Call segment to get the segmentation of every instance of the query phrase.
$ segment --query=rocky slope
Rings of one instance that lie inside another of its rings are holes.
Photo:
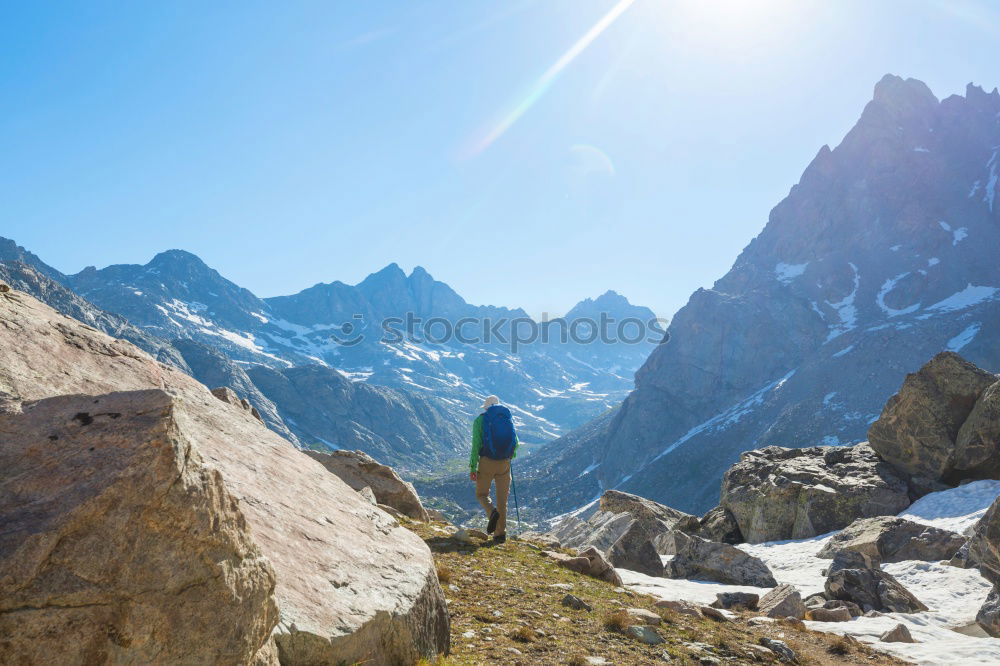
[[[857,123],[837,148],[823,147],[784,200],[772,210],[768,223],[713,288],[697,290],[670,323],[669,340],[657,347],[636,375],[636,387],[616,413],[556,442],[536,456],[527,472],[539,481],[521,485],[540,511],[560,513],[590,501],[607,488],[618,488],[656,499],[686,511],[701,513],[716,503],[721,474],[743,451],[768,445],[798,447],[859,442],[905,374],[938,352],[950,348],[989,371],[1000,370],[1000,265],[995,258],[1000,242],[1000,204],[997,200],[1000,165],[1000,94],[969,85],[965,95],[939,100],[919,81],[886,75]]]
[[[467,452],[467,427],[430,395],[352,381],[333,368],[314,364],[281,369],[258,366],[247,367],[247,373],[254,386],[277,405],[284,420],[305,447],[317,449],[360,449],[382,461],[391,461],[394,465],[410,470],[432,467]]]
[[[407,663],[448,650],[448,615],[429,550],[420,540],[320,465],[271,431],[243,407],[222,401],[185,373],[158,362],[134,346],[71,320],[20,291],[0,291],[0,429],[6,432],[0,467],[0,522],[12,527],[0,541],[0,627],[4,654],[17,662],[65,654],[63,661],[153,661],[170,654],[169,660],[227,663]],[[240,619],[221,629],[218,618]],[[66,636],[86,638],[78,644]]]

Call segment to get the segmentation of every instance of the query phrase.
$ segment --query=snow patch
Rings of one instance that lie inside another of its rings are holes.
[[[958,352],[972,341],[981,329],[981,323],[973,323],[957,335],[948,341],[946,349],[953,352]]]
[[[774,272],[778,281],[784,284],[789,284],[793,279],[802,275],[808,266],[808,262],[799,264],[789,264],[780,262],[775,265]]]
[[[972,285],[968,284],[966,288],[939,302],[928,307],[928,310],[944,312],[949,312],[967,308],[992,299],[999,290],[994,287]]]
[[[837,313],[839,319],[839,323],[830,327],[830,332],[825,342],[828,342],[842,334],[854,329],[856,326],[858,312],[855,303],[857,293],[860,282],[860,275],[857,266],[853,263],[849,263],[854,274],[852,291],[842,300],[834,303],[827,301],[826,304],[834,309]]]
[[[919,523],[963,533],[977,523],[989,507],[1000,495],[1000,480],[981,480],[968,483],[955,488],[928,494],[916,501],[899,516]]]
[[[651,460],[658,460],[695,436],[704,432],[724,430],[739,422],[743,417],[752,412],[755,407],[762,404],[767,394],[781,388],[795,373],[794,369],[783,377],[766,385],[742,401],[691,429],[678,439],[671,443]]]
[[[881,310],[889,316],[893,317],[912,313],[920,308],[921,304],[920,302],[901,309],[892,308],[886,305],[884,301],[885,297],[893,290],[898,282],[911,273],[905,272],[885,281],[881,287],[876,297],[876,301]]]

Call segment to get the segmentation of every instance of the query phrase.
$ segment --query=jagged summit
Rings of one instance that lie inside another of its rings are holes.
[[[821,148],[789,195],[772,210],[767,224],[711,289],[697,290],[671,321],[669,342],[659,345],[636,374],[636,389],[613,415],[571,434],[534,459],[541,479],[554,467],[575,480],[539,495],[539,501],[555,511],[572,509],[568,497],[584,503],[601,489],[616,488],[645,495],[687,511],[702,511],[715,500],[713,488],[725,466],[745,450],[765,445],[800,446],[862,441],[867,427],[903,376],[943,349],[958,351],[987,370],[1000,370],[1000,264],[995,260],[1000,241],[1000,97],[976,89],[939,101],[920,80],[883,77],[856,125],[834,149]]]

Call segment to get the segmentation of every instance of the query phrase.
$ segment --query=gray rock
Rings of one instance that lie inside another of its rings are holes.
[[[967,559],[977,564],[983,575],[995,585],[1000,584],[1000,499],[998,497],[974,527],[973,535],[969,542]]]
[[[697,529],[699,523],[698,518],[670,507],[636,495],[615,490],[608,490],[600,498],[600,510],[614,514],[621,513],[626,513],[638,520],[653,520],[661,522],[668,530],[677,530],[688,531]]]
[[[426,522],[429,517],[412,485],[404,480],[390,467],[379,463],[370,456],[361,451],[352,451],[340,450],[327,453],[318,451],[304,450],[306,454],[319,462],[329,471],[333,473],[348,485],[358,491],[369,486],[378,503],[390,506],[410,518]]]
[[[840,550],[854,550],[864,552],[877,558],[882,562],[897,562],[909,560],[935,561],[950,560],[968,540],[963,536],[951,531],[924,525],[898,517],[883,516],[857,520],[830,539],[816,557],[831,558]]]
[[[543,535],[559,543],[562,547],[569,548],[585,549],[592,546],[603,553],[607,553],[611,547],[625,532],[634,521],[633,517],[626,513],[614,513],[598,511],[586,520],[582,520],[574,516],[568,516],[561,521],[551,530]]]
[[[758,606],[759,611],[768,617],[779,619],[790,617],[801,619],[805,617],[807,609],[802,600],[800,592],[793,586],[785,584],[780,584],[760,599]]]
[[[732,513],[746,541],[752,543],[777,540],[806,538],[843,528],[858,518],[897,514],[910,504],[907,483],[866,444],[862,443],[849,447],[816,447],[793,449],[772,446],[742,454],[739,462],[726,471],[722,488],[721,505]]]
[[[588,574],[591,564],[588,558],[580,556],[575,557],[562,553],[554,551],[542,551],[545,556],[555,561],[558,565],[580,574]]]
[[[727,584],[763,587],[772,587],[778,585],[769,568],[759,559],[732,545],[713,542],[679,532],[674,532],[675,548],[675,555],[666,565],[663,572],[664,577],[679,579],[708,580]]]
[[[867,555],[853,551],[842,551],[834,557],[825,585],[825,592],[829,598],[853,602],[866,611],[870,610],[911,613],[927,610],[926,606],[907,590],[890,574],[881,570],[877,562]]]
[[[719,506],[712,509],[700,518],[697,531],[692,533],[712,541],[735,545],[745,541],[735,518],[731,512],[723,507]]]
[[[953,469],[952,478],[981,478],[995,479],[1000,478],[1000,382],[995,382],[984,390],[958,432],[955,449],[950,462]]]
[[[562,605],[576,610],[584,610],[588,612],[592,610],[592,606],[578,597],[572,594],[566,594],[563,598],[561,602]]]
[[[822,607],[827,603],[826,597],[821,593],[817,593],[812,595],[811,595],[804,600],[805,605],[809,608]]]
[[[624,534],[613,544],[608,553],[608,559],[613,566],[634,571],[652,576],[663,576],[664,568],[660,555],[653,543],[652,537],[646,528],[643,521],[634,520]]]
[[[640,608],[627,608],[626,611],[629,616],[643,624],[651,626],[657,626],[661,623],[662,619],[658,614],[648,610]]]
[[[925,364],[918,372],[907,375],[898,393],[891,397],[885,406],[880,417],[869,429],[869,441],[873,449],[885,460],[911,476],[927,478],[934,481],[956,482],[962,473],[955,469],[956,441],[961,428],[986,389],[998,380],[995,376],[966,361],[953,352],[942,352]],[[979,459],[980,447],[971,431],[964,463]],[[997,444],[993,442],[991,450],[995,451]],[[981,427],[974,430],[984,432]]]
[[[711,606],[701,606],[700,609],[703,615],[720,622],[730,622],[736,615],[729,611]]]
[[[370,486],[366,486],[359,491],[358,491],[361,496],[372,505],[378,505],[378,502]]]
[[[664,643],[664,640],[652,627],[644,625],[633,625],[628,627],[625,633],[629,636],[647,645],[656,645]]]
[[[857,617],[863,615],[862,609],[856,604],[850,601],[835,599],[827,601],[823,604],[823,608],[828,609],[833,609],[846,608],[852,617]]]
[[[594,547],[590,547],[580,552],[578,556],[587,558],[590,564],[587,575],[610,583],[616,586],[620,586],[623,584],[620,576],[603,554]]]
[[[769,649],[778,655],[779,659],[784,662],[794,662],[796,658],[795,652],[783,641],[766,637],[761,637],[759,641],[761,645]]]
[[[753,611],[757,610],[760,599],[759,594],[744,592],[722,592],[717,594],[717,600],[711,605],[718,608],[727,609],[739,608]]]
[[[1000,588],[994,587],[988,596],[985,602],[976,615],[976,623],[989,635],[996,638],[1000,638]]]
[[[882,634],[879,641],[886,642],[893,642],[916,643],[906,625],[899,623],[892,629]]]
[[[970,540],[965,543],[947,563],[948,565],[960,568],[971,568],[977,565],[975,563],[971,558],[970,553]]]
[[[850,612],[846,607],[837,607],[835,608],[816,608],[809,610],[806,614],[806,619],[819,622],[842,622],[849,621],[853,618]]]
[[[699,527],[698,518],[639,496],[610,489],[601,496],[598,510],[585,521],[573,516],[568,516],[546,534],[556,539],[566,548],[584,548],[592,546],[604,553],[609,553],[612,546],[629,528],[636,521],[640,521],[660,554],[672,554],[673,542],[669,535],[672,530],[696,531]]]
[[[658,600],[653,604],[658,608],[666,608],[681,614],[699,617],[702,615],[700,606],[688,601],[678,600]]]

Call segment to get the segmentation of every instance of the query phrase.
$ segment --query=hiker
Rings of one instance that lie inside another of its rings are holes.
[[[476,497],[484,509],[488,518],[487,534],[494,534],[493,542],[498,544],[506,542],[506,520],[508,495],[511,484],[511,460],[516,454],[518,442],[510,410],[501,405],[498,396],[492,395],[486,398],[481,408],[483,412],[474,421],[472,431],[472,448],[470,458],[470,479],[476,483]],[[497,505],[490,502],[490,488],[495,480]]]

